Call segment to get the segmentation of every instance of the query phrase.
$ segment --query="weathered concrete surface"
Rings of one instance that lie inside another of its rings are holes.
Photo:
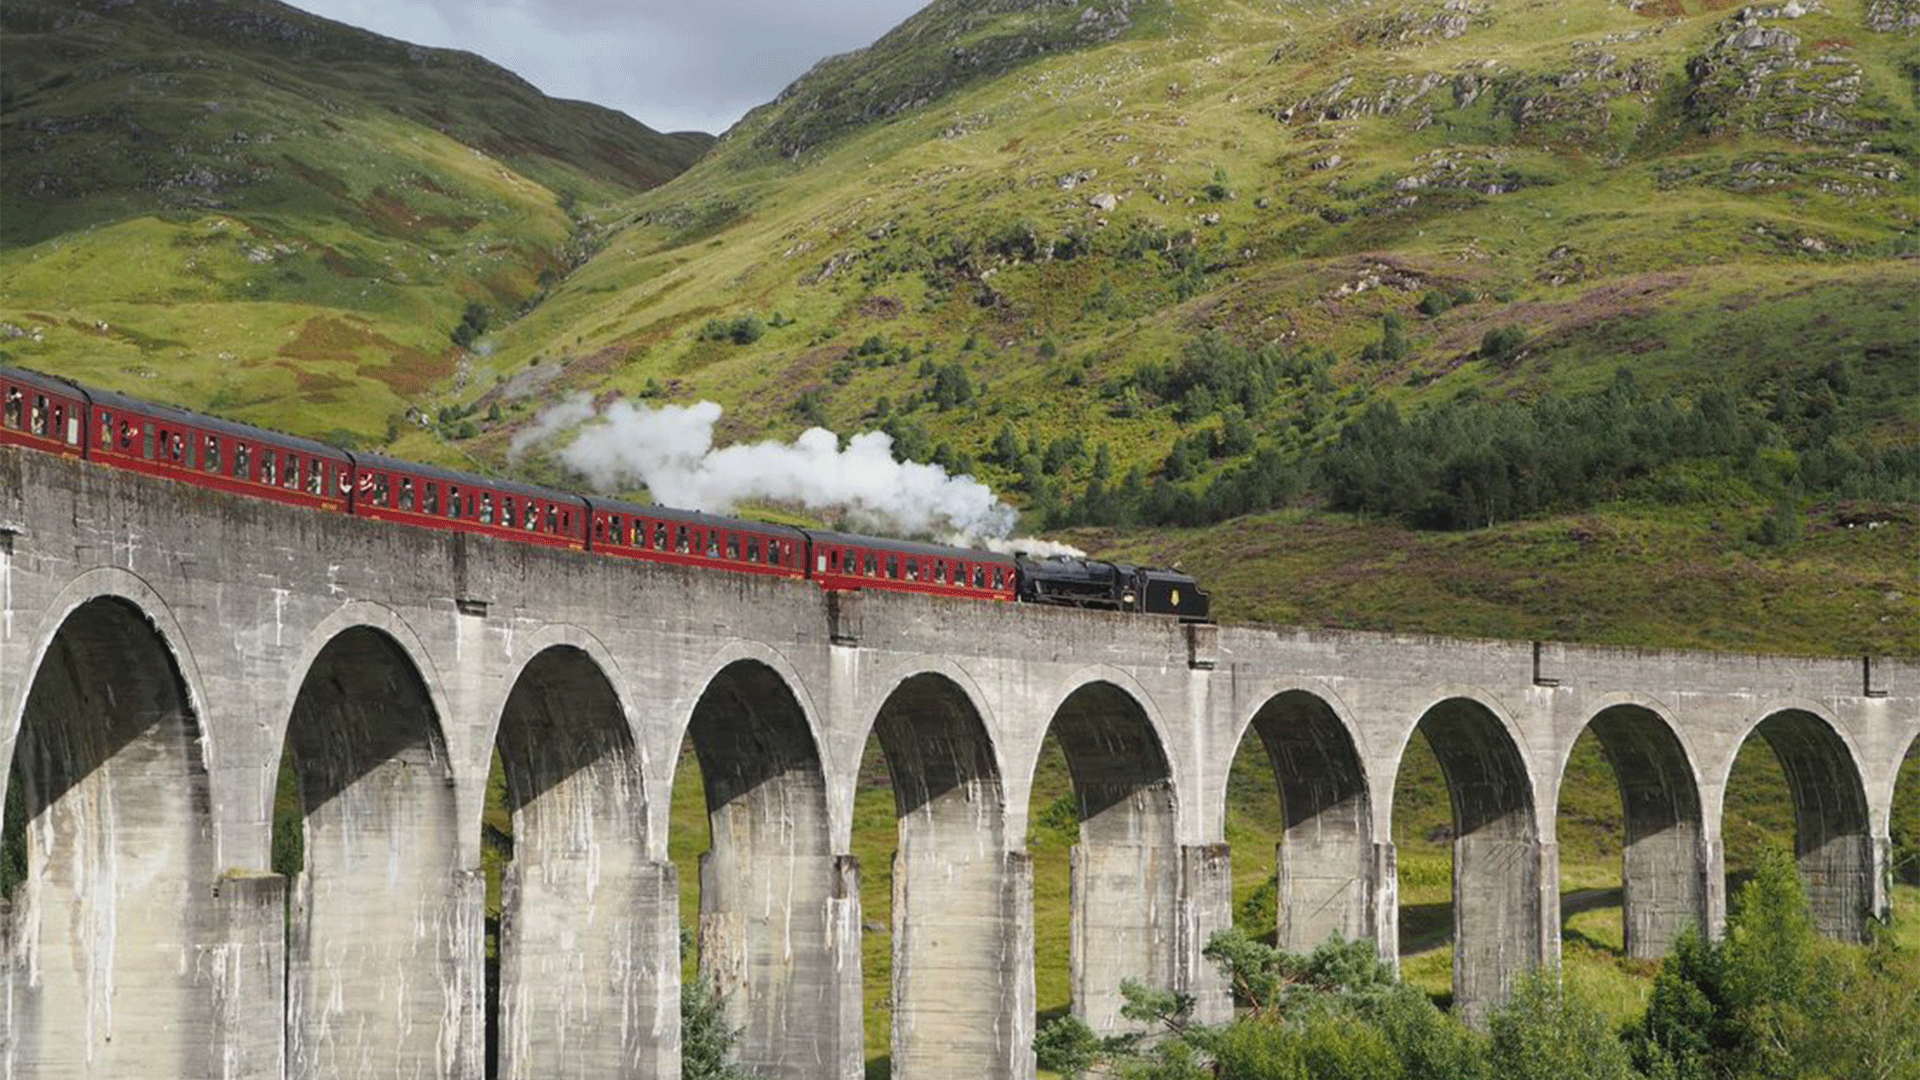
[[[517,824],[502,940],[501,1063],[509,1075],[673,1075],[678,1065],[678,916],[666,845],[669,795],[681,747],[693,744],[706,776],[712,850],[702,871],[702,962],[734,990],[747,1053],[785,1077],[860,1075],[859,870],[848,853],[856,777],[869,736],[878,734],[897,797],[892,1058],[897,1077],[1030,1077],[1033,1012],[1031,867],[1023,847],[1034,766],[1050,729],[1067,749],[1082,816],[1074,955],[1077,1010],[1107,1027],[1119,977],[1140,975],[1197,995],[1203,1016],[1226,1015],[1226,991],[1199,951],[1231,916],[1230,855],[1222,844],[1227,770],[1249,728],[1265,743],[1285,809],[1280,925],[1293,948],[1338,931],[1397,941],[1391,796],[1403,749],[1419,728],[1440,754],[1456,812],[1456,974],[1460,1008],[1473,1015],[1559,946],[1554,814],[1565,757],[1592,725],[1617,764],[1628,825],[1626,922],[1635,955],[1653,955],[1687,923],[1723,923],[1721,808],[1734,754],[1757,731],[1784,759],[1798,809],[1798,847],[1825,931],[1849,937],[1886,904],[1885,839],[1896,772],[1920,725],[1920,669],[1910,663],[1659,653],[1283,629],[1186,627],[1155,619],[879,595],[830,599],[810,585],[627,563],[309,513],[6,449],[0,452],[0,746],[28,791],[31,877],[5,908],[0,1075],[125,1076],[127,1046],[186,1075],[275,1076],[282,1057],[293,1075],[480,1076],[485,1064],[479,829],[490,762],[500,752]],[[270,814],[282,757],[300,773],[308,840],[287,956],[271,931]],[[248,993],[284,967],[289,997]]]

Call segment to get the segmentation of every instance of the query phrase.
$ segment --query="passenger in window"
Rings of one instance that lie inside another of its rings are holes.
[[[413,480],[404,476],[401,481],[400,498],[400,510],[411,511],[415,509]]]
[[[210,435],[205,438],[204,453],[204,469],[209,472],[218,473],[221,467],[219,439],[215,436]],[[131,432],[128,425],[122,424],[122,445],[129,445],[131,441]]]
[[[729,560],[738,561],[740,557],[740,549],[738,535],[729,534],[726,543],[726,556]]]
[[[31,413],[30,429],[33,434],[42,436],[46,435],[46,421],[47,399],[41,395],[36,395]]]
[[[460,490],[456,485],[449,485],[448,517],[457,519],[463,517],[463,502]]]
[[[243,443],[235,443],[233,477],[246,479],[250,477],[249,464],[249,447]]]
[[[296,453],[288,453],[286,459],[286,466],[283,479],[284,486],[292,490],[298,490],[300,486],[300,466],[301,460]]]
[[[494,521],[494,507],[492,494],[488,492],[483,492],[480,497],[479,521],[483,524],[492,525]]]
[[[20,428],[22,420],[23,402],[23,396],[18,388],[9,388],[6,395],[5,408],[5,422],[6,426],[16,429]]]
[[[439,491],[437,483],[429,482],[425,484],[423,500],[423,509],[426,514],[438,515],[440,511],[439,496]]]
[[[277,484],[277,455],[271,448],[263,451],[262,458],[261,479],[265,484],[272,485]]]
[[[547,507],[546,514],[547,530],[552,533],[560,533],[564,523],[557,512],[557,505],[549,503]]]
[[[318,495],[323,494],[325,479],[325,469],[321,458],[310,458],[308,464],[306,489],[309,494]]]

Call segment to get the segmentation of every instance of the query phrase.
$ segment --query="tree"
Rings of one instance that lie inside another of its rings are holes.
[[[1627,1052],[1598,1009],[1561,983],[1559,970],[1549,968],[1536,971],[1520,980],[1508,1002],[1491,1017],[1491,1060],[1493,1074],[1505,1080],[1563,1080],[1572,1076],[1587,1080],[1637,1080]]]
[[[703,972],[682,984],[681,1009],[681,1080],[752,1080],[751,1076],[729,1061],[741,1031],[727,1025],[724,999],[711,986]]]

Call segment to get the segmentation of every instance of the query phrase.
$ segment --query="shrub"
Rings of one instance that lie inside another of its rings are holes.
[[[1518,325],[1508,325],[1489,329],[1483,336],[1478,352],[1479,357],[1494,366],[1503,370],[1510,370],[1517,365],[1526,338],[1525,331]]]

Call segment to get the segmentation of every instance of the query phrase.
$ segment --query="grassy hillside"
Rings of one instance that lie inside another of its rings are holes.
[[[547,98],[515,75],[472,55],[406,45],[263,0],[131,5],[22,1],[0,12],[0,143],[0,350],[10,360],[279,427],[373,441],[435,386],[460,384],[464,352],[453,337],[461,326],[510,318],[592,249],[595,210],[677,175],[710,145],[706,135],[661,135],[610,109]]]

